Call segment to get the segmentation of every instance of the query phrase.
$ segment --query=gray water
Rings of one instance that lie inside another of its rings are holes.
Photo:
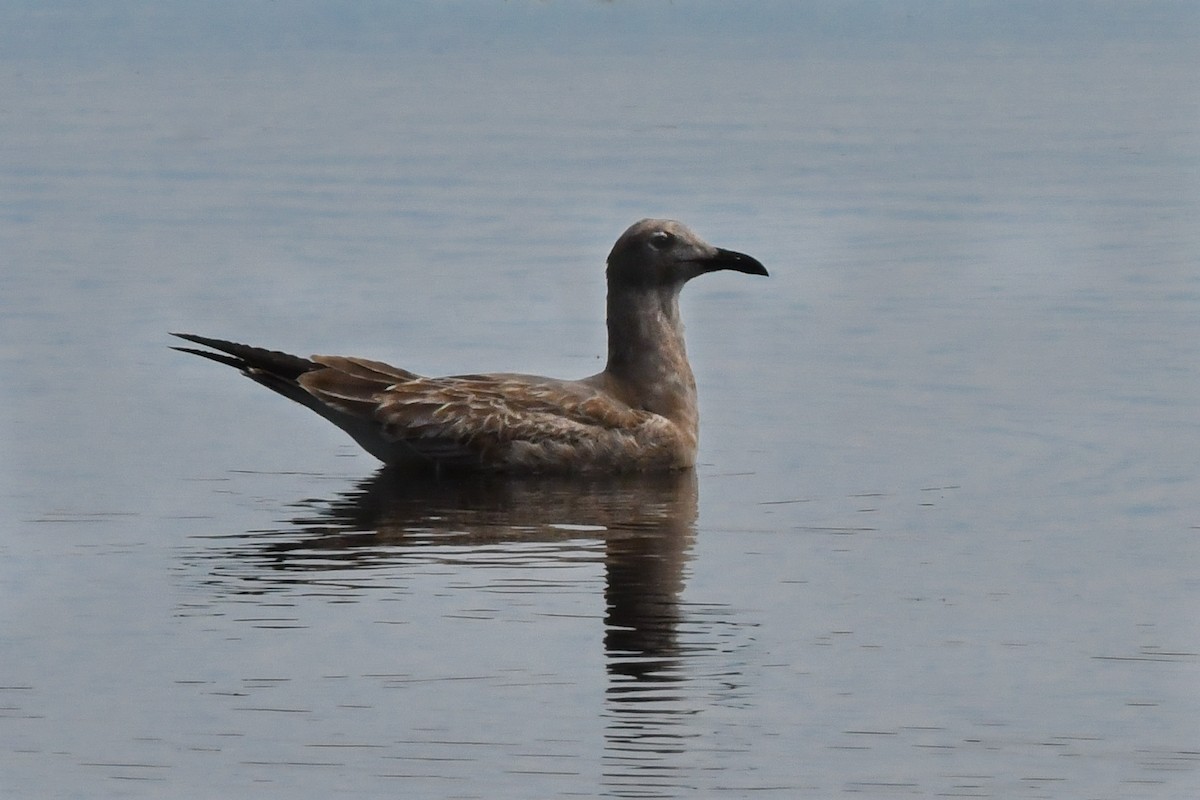
[[[1190,4],[901,6],[677,3],[411,5],[367,13],[319,3],[9,7],[0,37],[0,366],[0,620],[0,787],[6,797],[960,797],[1191,798],[1200,793],[1200,426],[1200,21]],[[758,256],[772,276],[707,275],[683,299],[704,417],[701,463],[694,474],[645,479],[397,482],[326,422],[216,365],[170,351],[167,330],[186,330],[293,351],[368,355],[426,373],[508,369],[575,378],[598,370],[603,349],[603,259],[618,233],[644,215],[681,218],[711,242]]]

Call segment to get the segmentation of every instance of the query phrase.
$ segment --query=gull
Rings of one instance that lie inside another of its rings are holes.
[[[339,427],[386,466],[404,468],[521,473],[611,473],[676,470],[694,467],[698,444],[699,420],[695,379],[687,358],[678,300],[683,285],[694,277],[722,269],[767,276],[765,267],[750,255],[711,246],[678,221],[647,219],[635,223],[619,237],[607,259],[607,364],[600,373],[576,381],[522,374],[500,373],[426,377],[377,361],[353,357],[315,355],[310,358],[182,332],[171,334],[209,349],[173,348],[231,366],[262,385],[309,408]]]

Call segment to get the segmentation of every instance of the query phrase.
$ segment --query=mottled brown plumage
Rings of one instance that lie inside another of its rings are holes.
[[[522,472],[614,472],[687,468],[694,464],[698,438],[698,417],[694,379],[686,354],[677,298],[684,283],[698,275],[723,268],[766,276],[765,268],[750,256],[709,246],[679,222],[643,219],[624,232],[608,257],[608,359],[604,372],[575,381],[506,373],[429,378],[361,357],[314,356],[308,359],[227,341],[188,334],[174,335],[217,351],[178,348],[237,368],[256,381],[328,418],[384,463],[395,466]]]

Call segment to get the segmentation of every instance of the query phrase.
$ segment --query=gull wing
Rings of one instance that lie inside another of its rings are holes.
[[[688,467],[695,449],[695,437],[665,417],[630,406],[593,379],[569,381],[509,373],[430,378],[374,360],[334,356],[314,356],[309,359],[239,343],[188,334],[174,335],[217,351],[177,348],[238,369],[251,379],[327,418],[384,463],[395,466],[555,472],[620,471]]]
[[[297,382],[317,399],[347,416],[376,425],[380,448],[398,454],[384,460],[395,464],[405,453],[443,466],[505,469],[570,470],[583,463],[594,469],[629,462],[632,453],[643,466],[669,461],[675,430],[665,418],[631,407],[586,383],[514,374],[469,375],[427,379],[377,362],[316,355],[312,360],[324,368],[302,374]]]

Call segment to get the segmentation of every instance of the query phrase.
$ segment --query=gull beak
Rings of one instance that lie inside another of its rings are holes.
[[[731,270],[753,275],[769,276],[769,274],[765,267],[756,259],[743,253],[716,247],[714,254],[696,261],[702,272],[709,272],[721,270]]]

